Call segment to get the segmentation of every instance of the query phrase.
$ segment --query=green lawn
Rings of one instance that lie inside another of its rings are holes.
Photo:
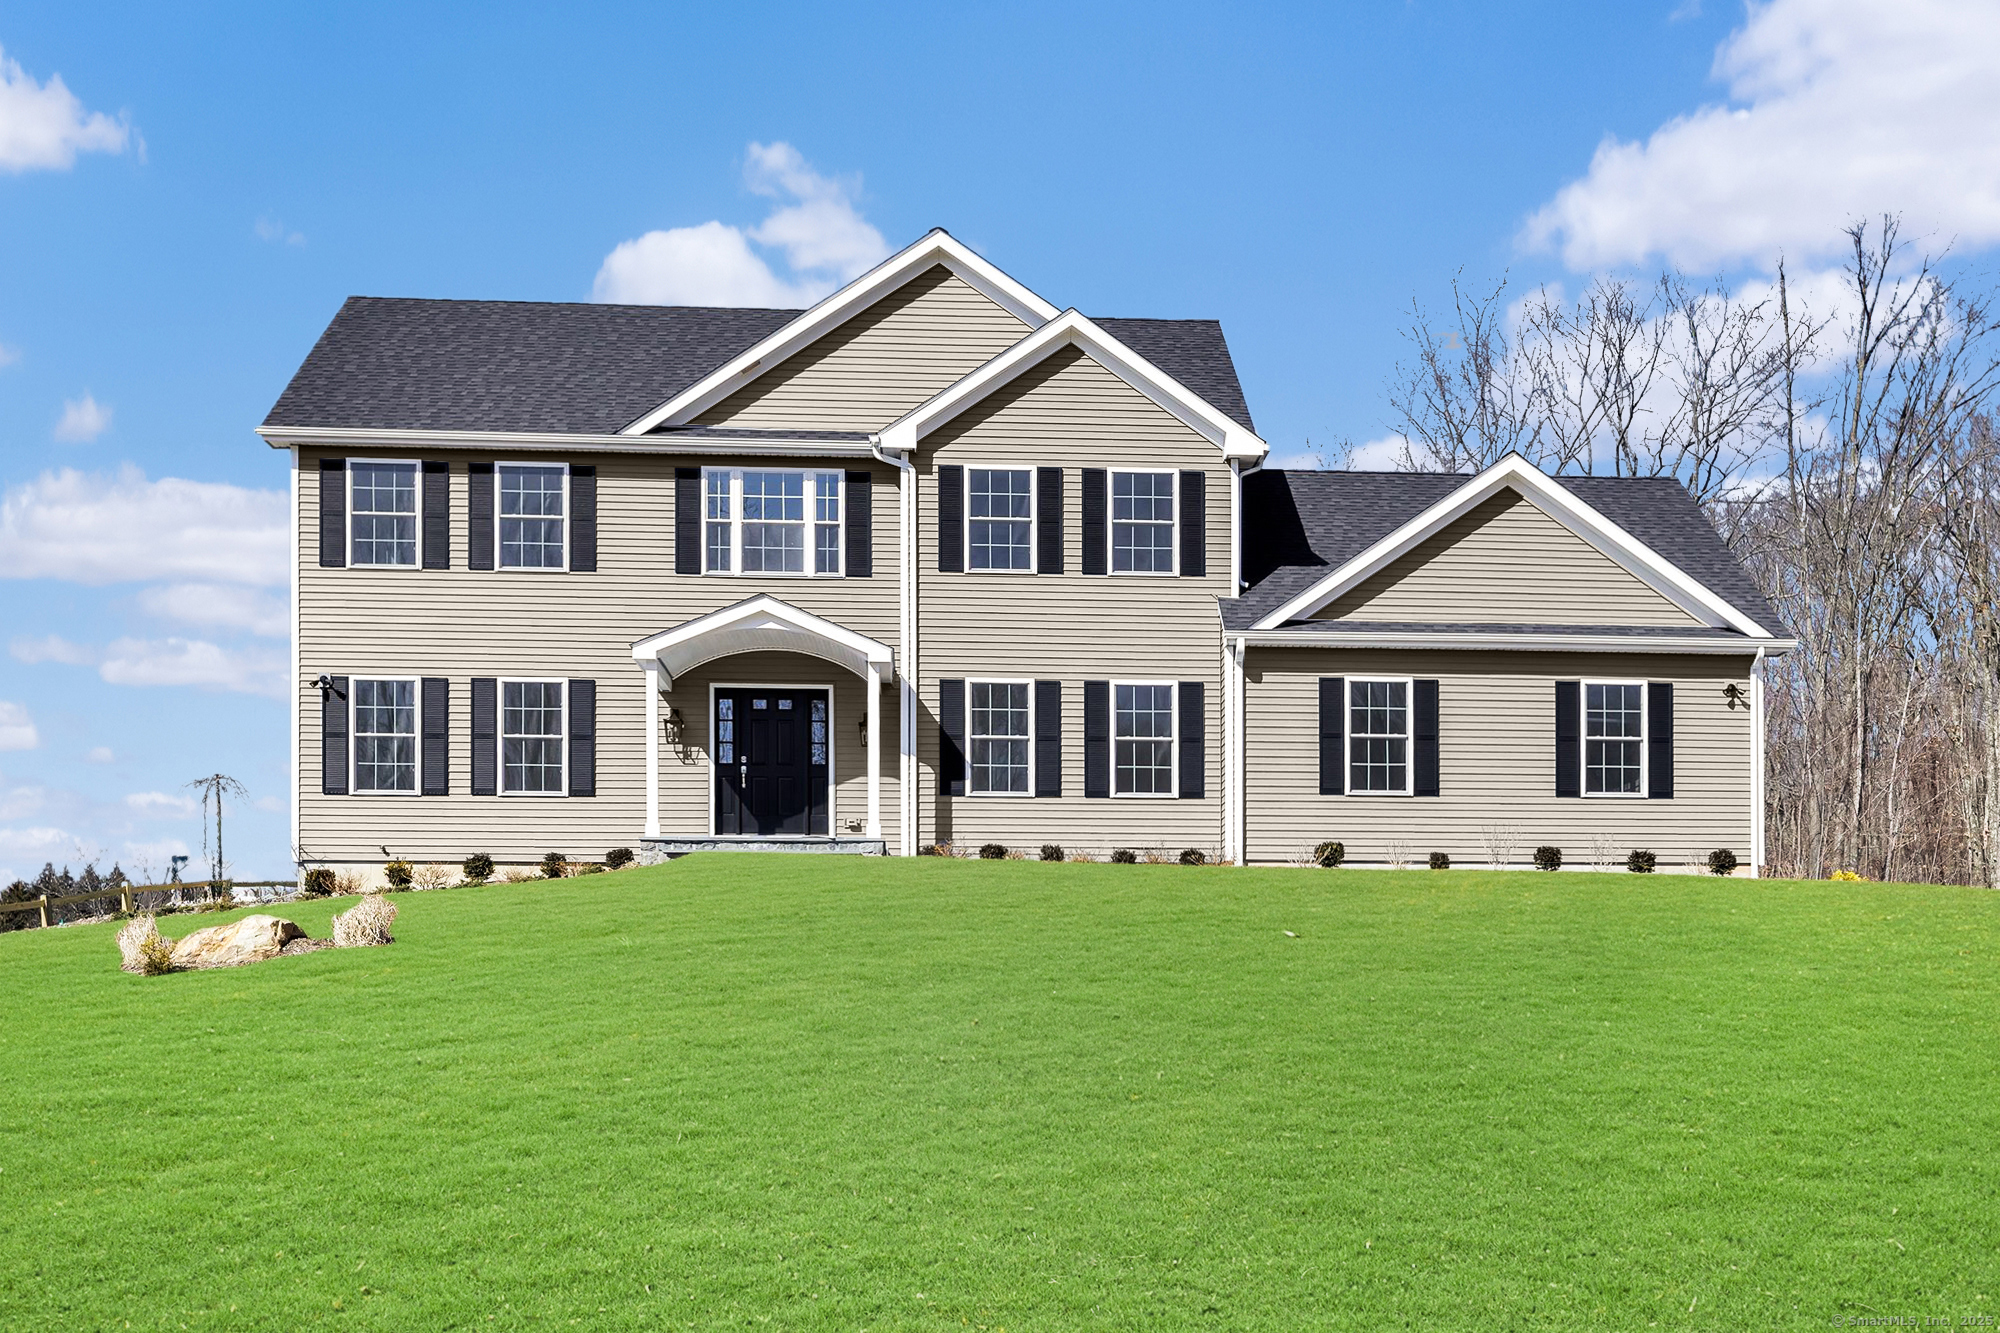
[[[1964,889],[1621,876],[1283,870],[709,856],[604,877],[402,896],[397,944],[159,979],[120,974],[109,925],[0,935],[0,1328],[716,1328],[961,1329],[1831,1325],[1836,1317],[2000,1315],[2000,895]],[[281,908],[321,935],[336,903]]]

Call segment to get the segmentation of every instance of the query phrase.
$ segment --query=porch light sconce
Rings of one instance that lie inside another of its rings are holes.
[[[1747,707],[1746,692],[1743,686],[1734,682],[1726,684],[1723,691],[1729,709],[1734,710],[1740,706]]]
[[[321,693],[323,702],[334,696],[346,698],[335,686],[333,678],[328,674],[320,674],[314,681],[310,682],[309,687],[318,689]]]
[[[865,745],[867,741],[867,718],[864,712],[859,719],[859,729],[861,742]]]
[[[667,739],[670,744],[678,746],[682,743],[685,732],[685,720],[678,707],[670,707],[663,724]]]

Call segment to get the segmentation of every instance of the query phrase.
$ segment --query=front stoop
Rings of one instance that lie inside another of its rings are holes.
[[[641,864],[655,864],[692,853],[706,851],[824,854],[878,856],[886,855],[886,840],[878,838],[826,837],[730,838],[707,837],[664,837],[640,839],[639,860]]]

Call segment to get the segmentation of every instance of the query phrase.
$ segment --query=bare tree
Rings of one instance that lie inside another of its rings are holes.
[[[1407,470],[1439,472],[1478,471],[1514,451],[1534,458],[1540,453],[1536,396],[1528,368],[1515,352],[1505,328],[1504,278],[1484,297],[1469,295],[1455,276],[1452,283],[1453,316],[1449,324],[1435,325],[1420,305],[1412,304],[1414,322],[1404,334],[1414,348],[1415,362],[1398,366],[1389,394],[1396,425],[1405,439],[1402,464]]]

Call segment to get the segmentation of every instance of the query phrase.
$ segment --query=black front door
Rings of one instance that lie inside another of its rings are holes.
[[[828,830],[829,717],[826,690],[735,688],[716,690],[713,757],[716,768],[716,834],[727,836],[824,836]]]

